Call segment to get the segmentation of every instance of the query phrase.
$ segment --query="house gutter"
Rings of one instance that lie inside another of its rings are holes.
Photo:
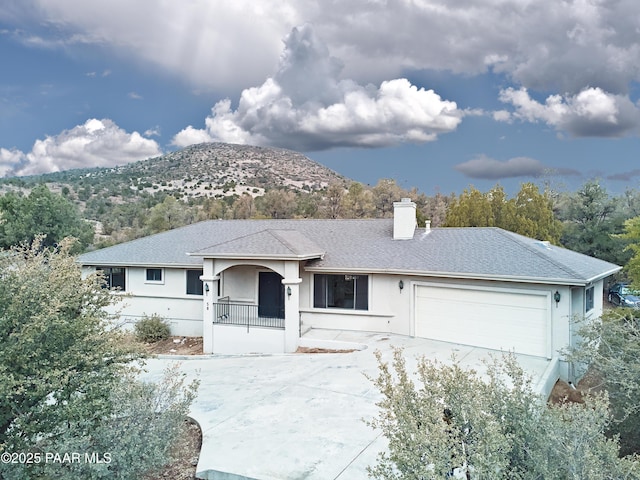
[[[622,267],[617,267],[595,277],[588,279],[556,278],[542,277],[527,277],[508,275],[492,275],[469,273],[437,271],[414,271],[403,269],[378,269],[348,268],[305,267],[305,271],[312,272],[316,272],[356,274],[378,274],[411,275],[429,277],[434,277],[475,280],[504,281],[537,284],[545,284],[575,286],[586,286],[594,281],[608,276],[622,269]]]
[[[164,268],[202,269],[202,263],[184,264],[151,263],[127,262],[114,262],[106,261],[102,262],[96,261],[92,261],[87,263],[77,260],[75,261],[82,266],[88,266],[99,267],[103,266],[110,267],[144,267],[151,268],[153,267]]]
[[[324,252],[322,253],[315,253],[299,255],[273,254],[227,254],[205,253],[187,253],[187,256],[229,260],[293,260],[298,261],[318,259],[322,259],[324,256]]]

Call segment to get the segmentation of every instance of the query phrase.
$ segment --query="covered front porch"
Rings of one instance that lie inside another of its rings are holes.
[[[204,266],[203,331],[204,353],[236,354],[245,353],[277,353],[294,352],[297,348],[299,339],[300,323],[298,286],[301,281],[299,277],[299,261],[263,261],[253,260],[250,265],[244,260],[205,259]],[[213,275],[207,277],[208,269]]]
[[[300,270],[304,261],[323,257],[324,252],[310,240],[294,230],[265,230],[257,233],[218,244],[190,254],[203,257],[203,348],[205,353],[239,354],[244,353],[281,353],[296,352],[300,339],[300,304],[299,300]]]

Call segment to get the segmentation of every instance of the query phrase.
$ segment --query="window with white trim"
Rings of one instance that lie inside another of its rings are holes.
[[[203,283],[201,279],[200,281],[200,276],[202,276],[203,272],[202,270],[186,270],[186,295],[203,295]]]
[[[125,283],[126,269],[123,267],[96,267],[96,270],[102,272],[104,276],[104,284],[105,288],[116,289],[122,291],[126,291],[126,281]]]
[[[332,274],[314,274],[314,308],[333,308],[363,310],[368,310],[368,275]]]
[[[594,286],[592,286],[585,289],[585,312],[588,312],[594,308]]]
[[[147,268],[146,271],[146,282],[151,283],[162,283],[163,281],[163,269],[159,268]]]

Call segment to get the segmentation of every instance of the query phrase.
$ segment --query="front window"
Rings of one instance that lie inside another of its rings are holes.
[[[203,283],[200,277],[204,272],[201,270],[187,270],[186,283],[186,293],[189,295],[203,295]]]
[[[104,284],[106,288],[112,289],[116,289],[122,291],[126,291],[125,278],[125,273],[126,269],[123,267],[96,267],[96,271],[102,271],[104,278]]]
[[[588,312],[594,308],[594,287],[592,286],[593,287],[588,287],[585,291],[585,311]]]
[[[314,308],[334,308],[364,310],[368,310],[368,275],[348,275],[316,274],[314,277]]]

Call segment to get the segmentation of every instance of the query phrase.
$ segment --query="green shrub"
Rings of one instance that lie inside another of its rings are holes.
[[[170,328],[166,320],[156,314],[149,316],[145,316],[135,324],[135,334],[137,339],[142,342],[151,343],[166,339],[170,336]]]

